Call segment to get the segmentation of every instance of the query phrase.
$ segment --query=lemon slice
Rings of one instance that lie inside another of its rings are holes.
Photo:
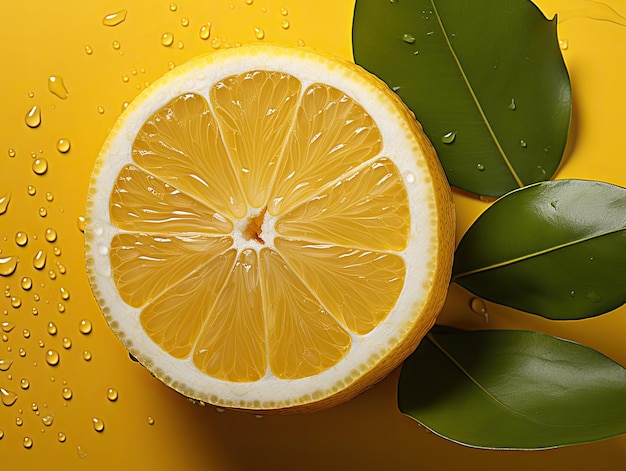
[[[411,353],[435,320],[446,296],[452,260],[454,227],[451,192],[432,147],[407,107],[380,80],[353,64],[307,49],[257,45],[221,51],[189,61],[156,81],[125,109],[102,147],[91,177],[86,216],[86,264],[92,290],[111,328],[132,354],[160,380],[190,398],[220,406],[265,411],[313,411],[347,400],[385,376]]]

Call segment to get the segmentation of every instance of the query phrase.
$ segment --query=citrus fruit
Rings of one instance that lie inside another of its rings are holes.
[[[266,411],[312,411],[347,400],[385,376],[412,352],[434,321],[445,298],[451,269],[454,229],[451,193],[435,153],[413,116],[387,85],[354,64],[303,48],[260,45],[239,47],[199,57],[169,72],[153,84],[128,106],[107,137],[92,172],[86,214],[86,263],[92,290],[111,328],[134,357],[163,382],[188,397],[219,406]]]

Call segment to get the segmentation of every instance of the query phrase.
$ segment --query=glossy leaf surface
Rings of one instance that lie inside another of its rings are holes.
[[[380,77],[395,90],[416,115],[435,147],[451,185],[482,195],[499,196],[518,187],[550,178],[556,170],[564,152],[571,116],[571,88],[558,44],[555,19],[548,21],[529,0],[414,0],[410,1],[356,0],[353,30],[353,50],[356,63]]]
[[[404,362],[399,385],[399,406],[401,411],[443,438],[474,447],[503,449],[539,449],[584,443],[626,433],[626,369],[596,351],[584,346],[537,332],[521,331],[483,331],[467,332],[436,327],[422,342],[415,353]]]
[[[626,189],[601,182],[578,180],[564,180],[540,183],[514,191],[497,201],[479,217],[462,238],[457,248],[453,270],[453,280],[475,294],[494,302],[553,319],[579,319],[598,315],[617,308],[626,302]]]

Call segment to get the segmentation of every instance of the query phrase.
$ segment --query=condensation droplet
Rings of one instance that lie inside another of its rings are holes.
[[[63,348],[68,349],[70,349],[72,345],[72,342],[70,338],[64,337],[62,341],[62,344]]]
[[[567,39],[562,39],[564,40],[559,40],[559,46],[561,50],[567,50],[569,46],[569,43]]]
[[[19,260],[17,256],[9,256],[7,257],[0,258],[0,275],[4,276],[8,276],[12,275],[15,271]]]
[[[20,380],[20,387],[25,390],[26,390],[30,387],[30,383],[28,379],[24,378]]]
[[[109,388],[107,391],[106,396],[107,394],[107,399],[112,402],[117,401],[118,397],[119,397],[118,392],[117,390],[113,388]]]
[[[95,417],[93,418],[92,419],[92,423],[93,427],[96,432],[101,432],[104,430],[105,426],[104,422],[100,419]]]
[[[86,350],[84,351],[83,352],[83,359],[86,361],[90,361],[92,357],[92,355],[90,351]]]
[[[282,20],[281,23],[281,27],[284,29],[289,29],[290,25],[289,21],[287,20]]]
[[[61,432],[60,431],[57,435],[57,440],[62,443],[66,441],[66,437],[65,433]]]
[[[161,39],[161,45],[166,46],[164,47],[169,47],[173,44],[174,40],[174,36],[171,32],[167,32],[162,34]]]
[[[169,6],[170,11],[175,12],[177,9],[177,5],[175,3],[171,3]]]
[[[0,197],[0,215],[6,213],[9,204],[11,199],[11,193],[8,193]]]
[[[16,425],[18,426],[22,426],[23,424],[23,419],[21,417],[17,417],[15,420]]]
[[[222,45],[221,40],[219,37],[214,37],[211,41],[211,47],[214,49],[219,49],[221,46]]]
[[[148,425],[154,425],[155,421],[153,417],[149,416],[147,418]]]
[[[57,141],[56,146],[57,150],[61,153],[66,153],[70,150],[71,146],[71,144],[69,140],[65,138],[61,138]]]
[[[56,230],[51,228],[47,228],[45,231],[44,236],[47,242],[55,242],[57,239],[57,234]]]
[[[47,426],[51,426],[52,425],[54,420],[54,416],[50,415],[48,415],[44,417],[43,416],[42,421],[43,425]]]
[[[69,95],[68,91],[61,76],[51,75],[48,79],[48,90],[53,94],[61,99],[66,99]]]
[[[33,265],[35,269],[42,270],[45,266],[47,257],[45,252],[41,250],[39,250],[35,255],[33,259]]]
[[[253,0],[245,0],[246,5],[251,5],[253,4]]]
[[[79,458],[83,459],[87,457],[88,455],[86,451],[79,445],[76,447],[76,451]]]
[[[301,47],[304,47],[306,45],[304,40],[303,39],[299,39],[297,42],[297,45]]]
[[[19,246],[25,246],[28,242],[28,235],[24,232],[20,231],[16,233],[15,238],[15,243]]]
[[[79,231],[84,233],[85,229],[85,220],[84,216],[79,216],[77,219],[77,226],[79,230]]]
[[[63,300],[67,300],[70,298],[70,294],[68,290],[66,288],[62,287],[60,289],[60,295]]]
[[[23,442],[23,447],[27,449],[28,449],[32,448],[33,444],[33,440],[29,437],[24,437]]]
[[[452,131],[450,131],[443,135],[441,139],[441,142],[445,144],[451,144],[455,141],[456,137],[456,132]]]
[[[30,334],[31,335],[29,330],[27,329],[23,329],[23,337],[26,338],[30,338]]]
[[[114,40],[112,43],[112,45],[113,49],[118,50],[121,48],[121,45],[119,41],[118,40]]]
[[[49,322],[47,326],[47,330],[48,334],[52,335],[56,335],[58,330],[56,325],[53,322]]]
[[[44,207],[40,207],[38,211],[39,216],[42,217],[46,217],[47,215],[47,209]]]
[[[514,110],[516,110],[516,103],[514,98],[512,98],[510,104],[508,106],[509,109],[513,111]]]
[[[21,298],[17,297],[11,297],[11,306],[14,308],[18,308],[22,305],[22,301]]]
[[[202,40],[206,40],[209,39],[211,31],[211,24],[212,23],[208,22],[205,25],[201,26],[201,27],[199,31],[199,36]]]
[[[28,127],[32,128],[36,128],[40,125],[42,120],[41,115],[41,111],[37,105],[35,105],[28,111],[25,117],[25,122]]]
[[[127,10],[124,9],[119,11],[111,13],[105,16],[102,21],[103,25],[111,27],[118,25],[123,22],[126,18]]]
[[[30,196],[34,196],[36,193],[36,189],[33,185],[29,185],[27,188],[27,192]]]
[[[87,45],[84,48],[86,54],[88,55],[92,55],[93,53],[93,48],[91,46]]]
[[[97,111],[100,114],[104,114],[105,110],[103,106],[98,106]]]
[[[287,16],[288,14],[288,9],[283,7],[280,10],[281,15],[283,16]]]
[[[4,432],[1,428],[0,431],[0,441],[4,436]]]
[[[265,37],[265,33],[263,29],[258,27],[255,27],[254,30],[254,34],[256,39],[259,40],[263,40]]]
[[[82,319],[79,323],[79,327],[78,328],[81,333],[87,335],[85,334],[90,334],[92,331],[92,324],[90,320],[86,319]]]
[[[479,162],[479,163],[476,164],[476,169],[479,171],[484,171],[485,169],[485,168],[484,164],[483,164]]]
[[[66,269],[65,266],[58,261],[57,260],[56,264],[58,268],[59,271],[62,275],[66,273]]]
[[[42,158],[38,158],[33,161],[32,165],[32,169],[34,173],[38,175],[42,175],[46,173],[48,169],[48,163],[46,159]]]
[[[181,26],[184,27],[188,27],[189,25],[189,18],[185,17],[182,17],[181,20]]]
[[[47,363],[52,366],[57,366],[60,360],[60,356],[58,352],[55,350],[51,349],[46,352],[45,357],[46,363]]]
[[[414,43],[416,39],[415,38],[412,34],[406,33],[402,35],[402,39],[405,43],[412,44]]]
[[[65,312],[65,305],[63,303],[59,303],[58,302],[57,307],[58,312],[63,313]]]
[[[485,322],[488,322],[488,314],[487,307],[484,301],[479,298],[475,297],[470,300],[470,309],[475,313],[481,316],[485,319]]]
[[[62,391],[62,396],[65,400],[69,400],[72,399],[73,395],[73,393],[71,389],[67,387],[64,387]]]
[[[16,155],[16,151],[14,149],[10,148],[8,150],[8,155],[10,158],[14,158]]]
[[[0,387],[0,397],[3,404],[8,407],[12,406],[17,400],[19,396],[15,393],[11,391],[4,388]]]
[[[0,371],[6,372],[7,371],[8,371],[13,363],[13,360],[9,359],[0,359]]]

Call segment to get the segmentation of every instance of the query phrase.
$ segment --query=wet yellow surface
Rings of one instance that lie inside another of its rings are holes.
[[[500,452],[464,448],[433,435],[396,410],[397,371],[369,391],[342,406],[313,415],[263,417],[193,405],[155,379],[131,359],[108,328],[89,290],[85,273],[81,224],[90,172],[98,150],[125,103],[169,69],[197,55],[241,43],[262,41],[295,45],[304,43],[350,59],[353,1],[181,0],[176,2],[148,0],[87,2],[67,0],[47,2],[12,2],[4,4],[0,22],[2,61],[0,141],[0,316],[0,461],[2,469],[198,469],[233,470],[264,469],[453,469],[566,469],[622,470],[626,468],[626,435],[587,445],[537,452]],[[574,111],[569,148],[557,178],[597,179],[626,186],[626,142],[623,138],[626,101],[626,6],[622,0],[543,0],[536,2],[548,17],[560,13],[559,37],[572,82]],[[472,296],[454,285],[440,321],[463,328],[532,328],[588,344],[626,366],[624,339],[626,307],[587,321],[553,323],[487,303],[488,320],[471,309]],[[458,235],[462,234],[487,204],[457,193]]]

